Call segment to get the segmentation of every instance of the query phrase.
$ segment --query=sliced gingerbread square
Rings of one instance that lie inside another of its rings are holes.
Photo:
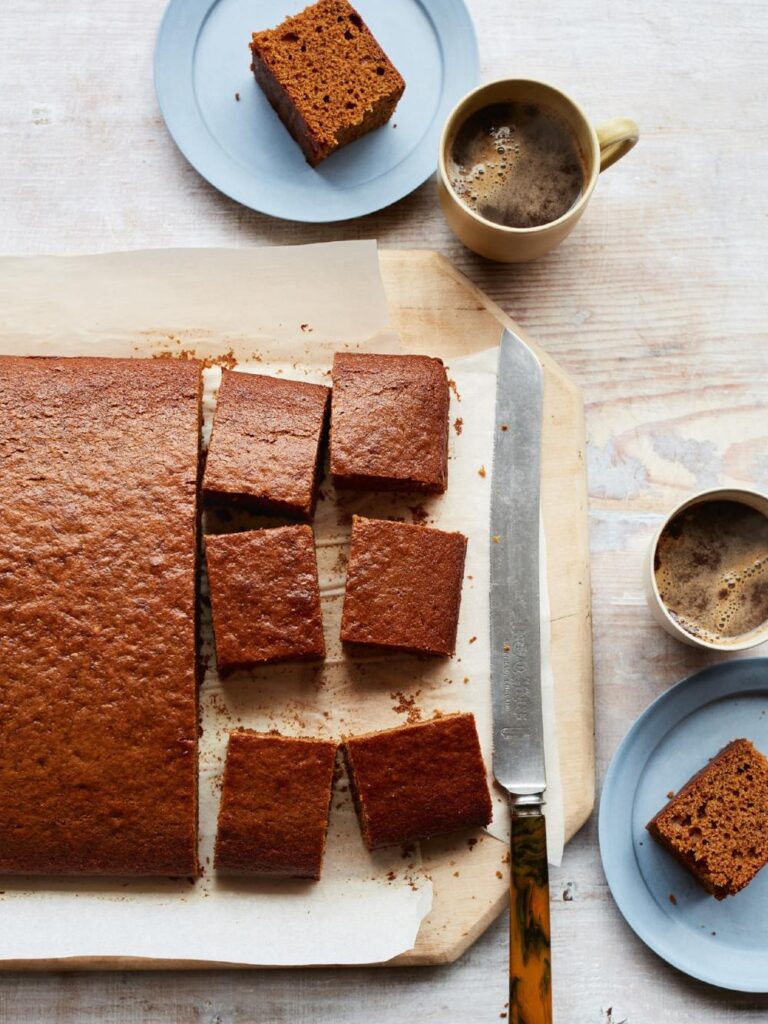
[[[729,743],[682,787],[646,826],[651,835],[689,871],[706,890],[720,900],[743,889],[768,862],[768,760],[749,740],[741,738]]]
[[[345,740],[343,749],[364,840],[369,849],[420,840],[459,829],[485,826],[492,818],[492,806],[474,716],[470,714],[454,714],[385,731],[356,736]]]
[[[203,489],[207,498],[217,503],[233,500],[255,511],[308,520],[314,515],[330,392],[327,387],[302,381],[234,371],[223,370],[203,481]]]
[[[223,674],[265,663],[321,658],[325,655],[318,577],[313,533],[309,526],[298,525],[269,529],[205,536],[207,568],[218,670]]]
[[[276,734],[261,734],[248,730],[235,730],[229,736],[218,822],[214,862],[217,870],[316,879],[320,877],[326,840],[337,744],[328,740],[288,737]]]
[[[353,520],[340,637],[345,642],[448,657],[455,649],[467,539],[463,534],[396,522],[354,516]]]
[[[336,487],[441,493],[446,490],[448,473],[449,389],[445,368],[441,360],[420,355],[387,355],[338,352],[334,357],[332,373],[333,390],[331,420],[331,474]]]
[[[404,81],[360,15],[347,0],[319,0],[300,12],[289,17],[274,29],[253,33],[251,42],[252,70],[267,99],[301,148],[307,161],[314,166],[341,147],[385,123],[391,116],[405,88]]]

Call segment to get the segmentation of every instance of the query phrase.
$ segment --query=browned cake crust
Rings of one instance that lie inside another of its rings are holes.
[[[195,627],[198,450],[201,368],[198,362],[135,360],[0,357],[0,832],[0,873],[196,875],[197,735]]]
[[[369,849],[420,840],[458,829],[485,826],[492,818],[492,805],[474,719],[472,714],[455,714],[420,723],[346,739],[343,748],[364,840]]]
[[[341,639],[346,642],[392,648],[417,653],[447,656],[454,654],[467,540],[463,534],[446,532],[424,527],[354,516],[341,627]]]
[[[306,520],[312,519],[315,509],[322,443],[331,390],[321,385],[281,378],[223,370],[203,482],[205,495],[216,500],[237,499],[255,510],[286,515]]]
[[[743,889],[768,861],[768,760],[747,739],[735,739],[724,748],[682,788],[648,824],[647,829],[655,839],[683,864],[705,889],[720,900]]]
[[[334,483],[340,487],[407,490],[440,493],[446,490],[449,422],[449,392],[445,368],[440,360],[422,356],[339,353],[334,356],[331,431],[331,472]]]
[[[405,88],[405,83],[360,16],[346,0],[320,0],[300,13],[288,18],[274,29],[253,34],[251,45],[253,71],[268,100],[300,147],[309,163],[314,166],[336,150],[389,120]]]
[[[325,653],[314,538],[310,526],[297,526],[206,536],[205,544],[218,670],[223,674],[265,663],[323,657]]]
[[[230,733],[224,776],[215,849],[215,867],[219,870],[320,879],[327,831],[337,744],[330,741],[259,734],[248,730],[238,730]]]

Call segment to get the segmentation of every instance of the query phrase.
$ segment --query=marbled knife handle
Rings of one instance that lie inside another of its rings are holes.
[[[509,1024],[551,1024],[552,1017],[550,931],[549,890],[545,819],[540,807],[516,807],[513,802],[511,811],[510,870],[510,985]]]

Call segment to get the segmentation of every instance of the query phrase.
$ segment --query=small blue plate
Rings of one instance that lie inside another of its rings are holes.
[[[310,0],[170,0],[160,26],[155,53],[155,88],[167,127],[182,153],[204,178],[226,195],[251,208],[284,219],[307,222],[337,221],[369,214],[402,198],[424,182],[436,169],[439,138],[445,118],[459,99],[478,84],[479,65],[477,45],[472,22],[463,0],[355,0],[356,7],[406,81],[406,90],[390,122],[338,151],[314,169],[307,164],[299,148],[275,114],[249,70],[251,33],[273,26],[305,7]]]
[[[628,731],[613,759],[604,784],[599,815],[599,840],[604,870],[616,903],[629,925],[650,948],[678,969],[698,979],[723,988],[745,992],[768,993],[768,868],[761,871],[748,887],[735,896],[717,902],[646,832],[645,825],[667,801],[668,790],[678,791],[687,780],[732,739],[744,737],[752,740],[757,748],[768,754],[768,658],[739,660],[720,664],[681,681],[654,701]]]

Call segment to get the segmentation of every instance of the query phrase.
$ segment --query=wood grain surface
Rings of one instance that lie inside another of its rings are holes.
[[[675,499],[707,483],[768,483],[768,339],[764,295],[768,251],[766,62],[768,11],[764,0],[663,4],[658,0],[551,0],[546,4],[467,0],[478,30],[483,80],[506,75],[539,76],[570,91],[597,121],[626,113],[641,124],[641,143],[628,157],[602,177],[585,218],[562,248],[536,265],[500,267],[474,257],[452,238],[439,211],[432,181],[388,211],[345,224],[311,227],[269,220],[220,197],[188,167],[165,134],[151,88],[152,44],[164,1],[4,0],[0,7],[0,249],[3,253],[82,252],[151,246],[284,244],[337,238],[378,237],[382,247],[434,248],[446,255],[549,350],[584,390],[587,413],[598,762],[599,778],[628,725],[649,701],[678,678],[716,659],[676,643],[652,623],[641,592],[640,561],[655,525]],[[34,1024],[310,1024],[493,1021],[505,1012],[507,976],[506,921],[500,919],[458,962],[446,968],[132,974],[17,974],[0,976],[0,1021]],[[563,866],[551,878],[555,1020],[564,1024],[747,1024],[768,1021],[768,999],[719,991],[681,976],[645,949],[623,922],[611,899],[601,872],[593,818],[568,847]]]

